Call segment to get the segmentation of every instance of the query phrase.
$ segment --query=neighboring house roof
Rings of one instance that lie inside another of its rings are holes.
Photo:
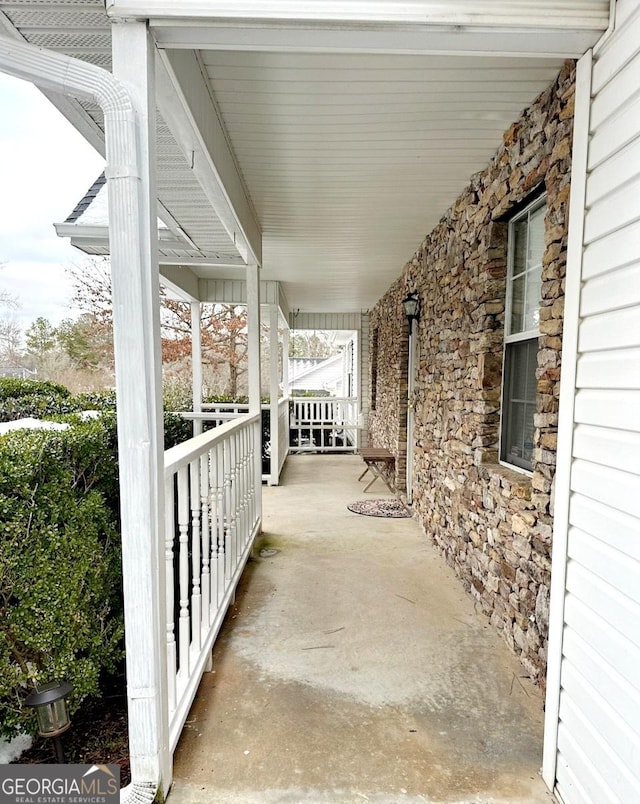
[[[63,222],[54,224],[56,232],[60,237],[69,237],[73,246],[88,254],[104,256],[109,254],[108,228],[108,186],[104,172],[96,179]],[[161,262],[172,262],[187,261],[191,258],[197,259],[202,256],[200,251],[184,238],[172,231],[158,218],[158,251]]]
[[[301,370],[296,364],[297,358],[290,360],[290,385],[295,388],[315,390],[326,389],[338,383],[342,378],[343,363],[344,359],[343,354],[339,354],[326,358],[315,358],[301,359],[301,362],[308,364]]]
[[[7,378],[20,378],[24,379],[33,376],[37,373],[36,371],[27,367],[18,365],[10,366],[5,365],[0,367],[0,377]]]
[[[93,203],[104,187],[105,189],[103,196],[106,202],[106,177],[103,171],[94,182],[70,214],[65,220],[65,223],[77,223],[81,218],[86,217],[85,215],[92,205],[96,207]],[[100,219],[98,222],[102,225],[108,225],[108,215],[105,202],[104,210],[100,209]],[[86,219],[84,222],[89,223]]]

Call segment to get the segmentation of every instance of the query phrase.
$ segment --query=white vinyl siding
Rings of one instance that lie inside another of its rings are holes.
[[[556,487],[556,495],[568,495],[568,520],[555,522],[552,586],[566,579],[561,605],[554,609],[552,592],[551,628],[559,617],[558,642],[550,637],[550,685],[547,707],[555,721],[555,755],[546,745],[546,781],[555,760],[555,787],[564,804],[630,804],[640,801],[640,40],[640,5],[629,0],[618,2],[618,25],[613,35],[594,57],[591,78],[592,103],[589,125],[581,279],[579,293],[572,442],[568,462],[569,489]],[[558,478],[563,470],[559,446]],[[554,729],[547,723],[547,738]]]

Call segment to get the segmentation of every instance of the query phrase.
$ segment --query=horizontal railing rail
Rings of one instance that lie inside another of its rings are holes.
[[[223,424],[165,452],[165,553],[166,575],[166,650],[170,736],[170,748],[174,751],[204,670],[210,667],[212,646],[217,635],[260,526],[260,507],[256,463],[260,448],[261,416],[244,414],[241,418]]]

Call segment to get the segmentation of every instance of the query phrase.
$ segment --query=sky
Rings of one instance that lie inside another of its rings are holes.
[[[0,289],[18,297],[21,307],[13,314],[24,329],[39,316],[47,318],[54,325],[79,313],[71,307],[72,288],[65,274],[65,265],[82,263],[85,257],[66,240],[57,237],[52,223],[64,220],[103,169],[104,160],[33,85],[0,73],[0,265]]]

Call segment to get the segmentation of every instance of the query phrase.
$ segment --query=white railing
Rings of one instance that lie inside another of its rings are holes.
[[[203,673],[210,666],[211,650],[260,526],[261,516],[258,463],[261,435],[260,415],[254,415],[221,425],[165,452],[165,542],[167,619],[166,628],[166,650],[170,728],[170,748],[174,750]]]
[[[289,398],[284,398],[279,401],[278,412],[279,425],[278,426],[278,436],[279,442],[277,460],[278,463],[277,468],[279,477],[288,454],[290,441],[289,420]]]
[[[358,448],[358,403],[356,398],[319,397],[293,397],[290,423],[292,452],[331,452],[354,451]]]
[[[194,436],[198,435],[202,430],[203,423],[212,424],[216,427],[247,413],[249,408],[248,403],[217,402],[215,403],[203,403],[201,412],[182,411],[178,413],[184,418],[192,420],[194,424]],[[274,440],[271,436],[267,453],[270,457],[271,463],[269,472],[263,472],[262,480],[276,485],[288,453],[289,443],[289,435],[288,398],[279,399],[278,408],[278,452],[274,454],[273,450]],[[261,405],[262,412],[270,417],[271,409],[269,402]]]

